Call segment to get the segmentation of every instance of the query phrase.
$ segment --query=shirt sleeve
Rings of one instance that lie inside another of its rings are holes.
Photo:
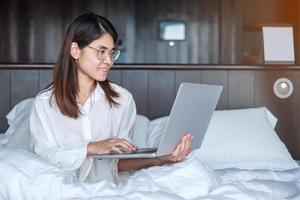
[[[75,170],[79,168],[82,164],[86,158],[87,152],[87,148],[88,142],[82,142],[66,146],[59,146],[55,139],[53,132],[54,131],[49,121],[49,117],[51,117],[47,115],[47,112],[50,107],[44,106],[45,102],[42,102],[42,100],[36,99],[33,106],[33,109],[30,116],[30,126],[31,140],[34,148],[34,152],[39,155],[43,158],[51,163],[66,170]]]
[[[132,142],[133,133],[134,129],[134,125],[137,113],[136,112],[136,106],[133,98],[131,94],[130,94],[128,99],[127,102],[125,102],[123,109],[123,111],[117,115],[121,114],[120,123],[119,122],[118,133],[118,137],[121,138],[127,139],[128,141]],[[110,162],[110,166],[112,174],[116,179],[115,181],[118,182],[119,177],[118,172],[118,165],[119,159],[111,159]]]

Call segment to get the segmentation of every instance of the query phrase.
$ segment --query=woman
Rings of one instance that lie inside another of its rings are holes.
[[[68,28],[54,72],[53,82],[47,90],[43,91],[36,97],[33,110],[30,117],[30,129],[35,152],[49,162],[64,169],[76,172],[80,180],[91,182],[106,180],[116,182],[118,178],[118,172],[133,170],[175,162],[183,160],[191,151],[192,134],[186,134],[171,155],[148,159],[134,159],[120,160],[116,159],[94,160],[89,156],[97,154],[103,154],[113,152],[122,153],[122,148],[131,151],[135,151],[135,147],[130,141],[132,130],[136,115],[135,104],[131,94],[123,88],[108,81],[107,76],[110,69],[120,53],[115,47],[118,39],[117,34],[112,24],[104,18],[90,12],[77,17]]]

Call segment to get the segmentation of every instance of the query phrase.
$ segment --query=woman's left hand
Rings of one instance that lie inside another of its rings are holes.
[[[164,163],[179,162],[185,159],[192,151],[192,141],[193,137],[191,133],[186,133],[182,138],[180,142],[176,147],[172,153],[168,155],[157,158],[160,161]]]
[[[191,153],[192,149],[192,141],[193,137],[191,133],[188,133],[184,135],[180,141],[181,142],[177,145],[172,153],[168,155],[155,158],[150,158],[130,159],[121,159],[118,164],[118,170],[121,171],[140,170],[138,169],[146,168],[154,166],[160,166],[168,163],[172,163],[179,162],[183,160]]]

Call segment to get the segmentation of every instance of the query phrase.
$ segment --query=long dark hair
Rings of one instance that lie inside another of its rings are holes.
[[[87,12],[77,17],[69,26],[64,39],[57,62],[54,68],[53,75],[53,80],[52,87],[56,102],[61,112],[65,115],[77,119],[81,113],[77,104],[76,98],[79,91],[79,86],[77,74],[78,74],[78,70],[75,59],[70,55],[70,51],[72,42],[76,42],[81,50],[95,40],[99,38],[104,34],[107,33],[111,35],[114,41],[115,46],[118,40],[118,35],[114,27],[107,19],[92,12]],[[98,81],[105,94],[106,98],[111,106],[119,104],[113,99],[119,97],[118,93],[112,89],[109,80],[106,79],[105,81]]]

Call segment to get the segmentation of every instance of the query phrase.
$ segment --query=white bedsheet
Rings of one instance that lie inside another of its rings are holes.
[[[219,200],[234,199],[244,200],[251,199],[276,199],[280,200],[287,199],[300,199],[300,168],[279,172],[259,170],[250,170],[252,171],[234,169],[218,170],[213,170],[199,162],[196,155],[193,155],[185,161],[173,165],[158,167],[154,167],[137,172],[117,185],[106,182],[102,182],[91,184],[79,182],[77,178],[70,172],[64,171],[43,161],[36,155],[24,150],[18,150],[0,149],[0,199],[26,199],[100,199],[164,199],[168,200],[187,199],[221,199]]]
[[[31,104],[28,100],[22,109],[15,109],[8,118],[10,126],[5,135],[0,135],[0,200],[5,199],[22,200],[49,199],[53,200],[58,199],[108,199],[117,200],[121,199],[146,200],[150,199],[169,200],[189,199],[210,200],[225,200],[229,199],[244,200],[252,199],[255,200],[268,200],[272,199],[277,200],[300,200],[300,167],[292,170],[283,171],[251,170],[228,169],[220,170],[214,170],[200,162],[195,152],[186,161],[172,165],[157,167],[153,167],[145,170],[141,170],[129,177],[124,177],[123,181],[116,185],[106,182],[102,182],[91,184],[79,182],[75,175],[63,170],[49,164],[42,160],[37,156],[25,150],[16,150],[16,148],[31,149],[28,140],[28,116]],[[166,123],[166,118],[162,118],[154,121],[149,126],[151,137],[144,135],[137,138],[137,142],[142,142],[151,146],[155,146]],[[139,128],[137,132],[141,132]]]

